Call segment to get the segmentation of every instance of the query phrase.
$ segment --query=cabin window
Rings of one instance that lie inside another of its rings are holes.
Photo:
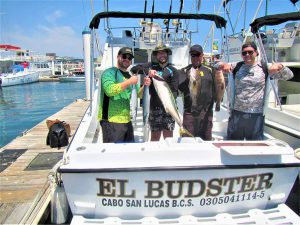
[[[143,49],[134,49],[134,62],[135,64],[142,63],[147,63],[148,61],[148,55],[147,50]]]

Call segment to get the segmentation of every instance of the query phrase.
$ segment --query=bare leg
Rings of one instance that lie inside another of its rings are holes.
[[[159,141],[160,140],[161,132],[162,131],[151,131],[151,141]]]
[[[167,130],[163,130],[163,136],[165,140],[167,137],[173,137],[173,131]]]

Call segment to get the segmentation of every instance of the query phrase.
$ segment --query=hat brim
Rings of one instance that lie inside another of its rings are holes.
[[[123,55],[127,54],[133,57],[134,59],[134,55],[130,53],[120,53],[117,55]]]
[[[169,49],[158,49],[160,50],[155,50],[154,49],[153,54],[156,55],[158,51],[166,51],[168,55],[172,55],[172,51]]]

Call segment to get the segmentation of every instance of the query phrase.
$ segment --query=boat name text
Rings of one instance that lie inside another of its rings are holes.
[[[273,173],[261,173],[263,174],[258,174],[234,177],[222,178],[213,178],[207,181],[199,179],[187,180],[144,180],[145,188],[144,199],[157,199],[165,197],[172,199],[189,198],[189,199],[201,197],[215,197],[221,195],[229,195],[253,192],[272,188],[272,183]],[[136,198],[136,190],[128,188],[130,185],[129,180],[123,179],[112,179],[96,178],[99,186],[99,190],[97,194],[98,197],[127,198],[127,199]]]

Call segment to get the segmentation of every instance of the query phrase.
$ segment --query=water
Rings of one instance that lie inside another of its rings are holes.
[[[38,82],[30,84],[12,86],[0,88],[0,147],[2,147],[24,132],[26,130],[30,129],[42,121],[71,103],[77,99],[81,99],[85,97],[85,82]]]

